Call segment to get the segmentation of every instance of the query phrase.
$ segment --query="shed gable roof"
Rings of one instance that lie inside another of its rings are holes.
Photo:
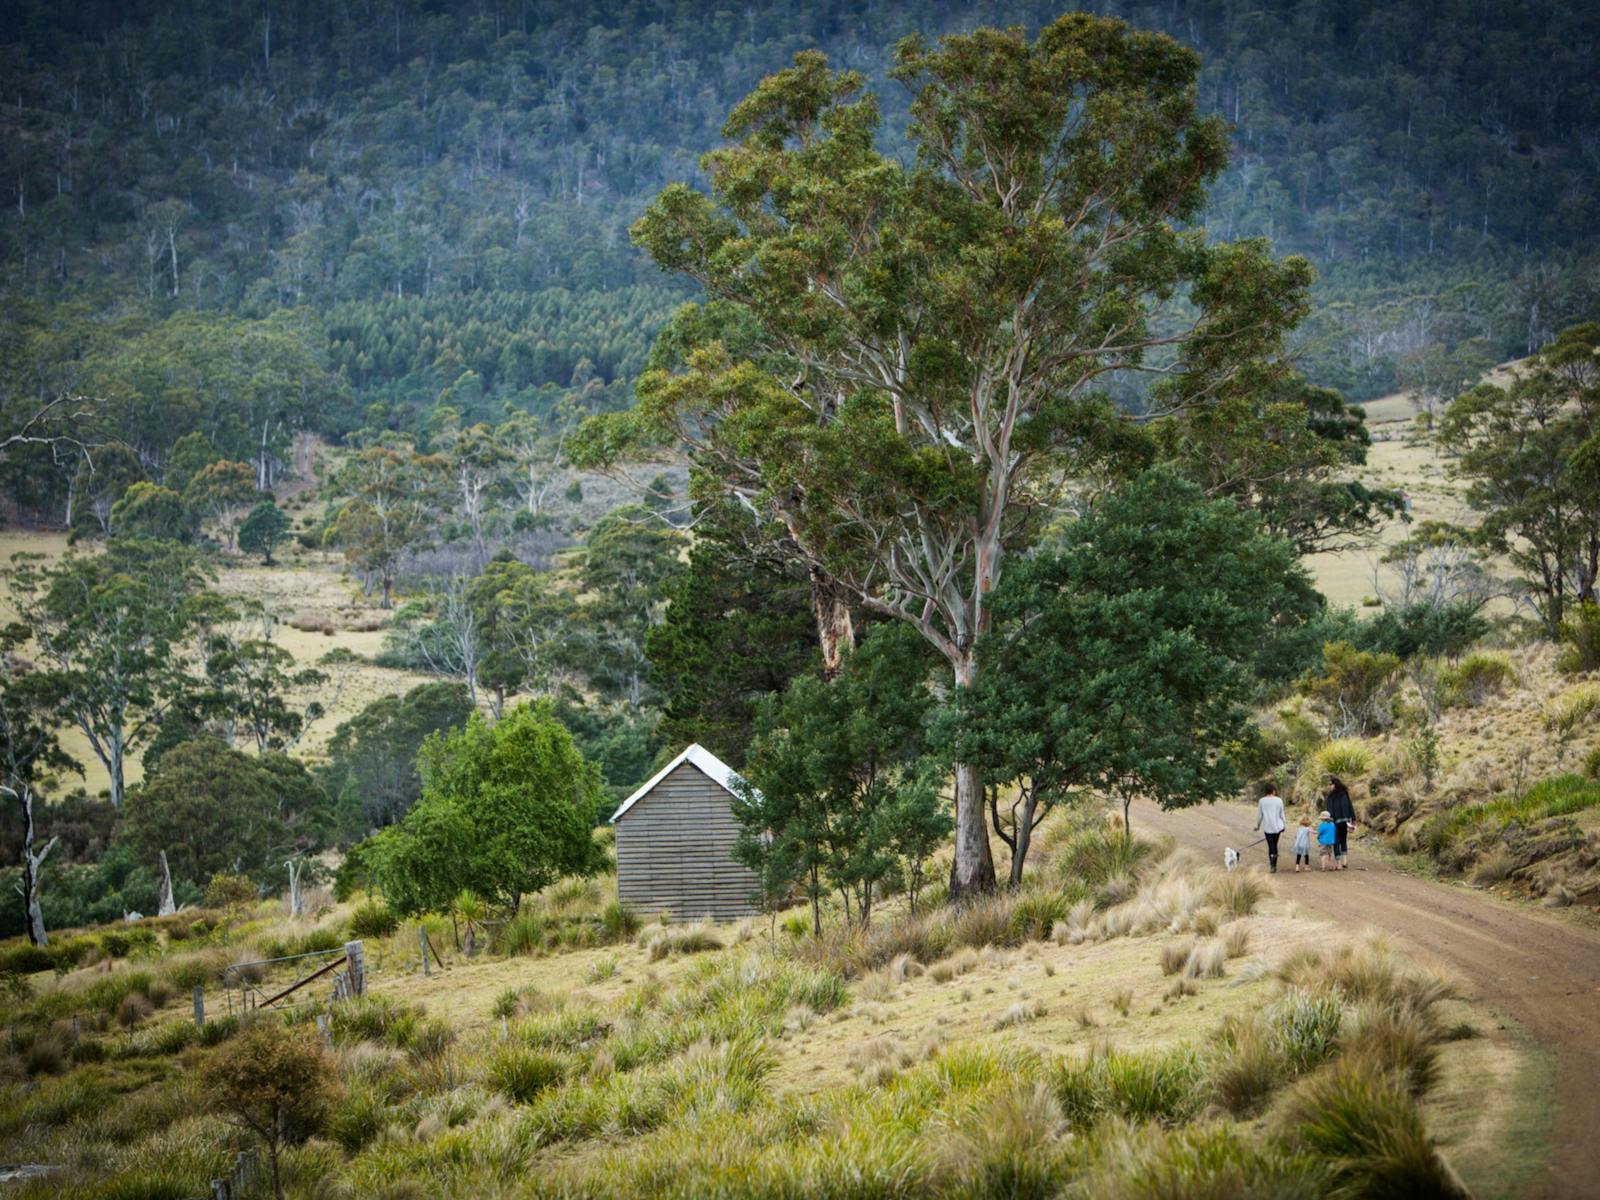
[[[689,763],[714,782],[737,798],[738,794],[733,787],[733,781],[741,778],[734,770],[709,751],[698,744],[692,744],[625,800],[611,818],[611,823],[616,823],[640,800],[648,794],[664,779],[685,762]]]

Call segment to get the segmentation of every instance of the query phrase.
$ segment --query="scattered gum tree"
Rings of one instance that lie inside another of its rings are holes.
[[[17,805],[22,827],[21,863],[22,877],[16,886],[23,908],[25,928],[30,942],[42,946],[48,943],[40,896],[40,874],[44,863],[58,840],[53,836],[40,847],[36,825],[37,784],[44,775],[65,771],[80,771],[78,764],[60,749],[54,719],[59,701],[58,682],[45,674],[20,671],[9,665],[0,675],[0,796]],[[0,631],[0,655],[10,660],[26,644],[27,630],[15,625]]]
[[[1053,807],[1077,794],[1116,795],[1126,801],[1137,793],[1171,808],[1209,801],[1235,792],[1241,781],[1225,750],[1245,739],[1258,686],[1256,667],[1270,641],[1321,613],[1323,605],[1289,541],[1262,533],[1258,518],[1226,500],[1207,500],[1196,486],[1158,469],[1112,493],[1067,528],[1060,543],[1016,565],[993,597],[994,625],[979,642],[980,680],[962,693],[943,730],[952,752],[982,764],[992,783],[1013,785],[1013,802],[1003,814],[997,786],[989,791],[990,818],[996,834],[1011,850],[1010,884],[1020,883],[1033,831]]]
[[[1468,481],[1466,500],[1482,516],[1477,537],[1489,550],[1504,555],[1523,578],[1548,637],[1558,638],[1569,604],[1594,602],[1600,577],[1600,321],[1567,328],[1504,387],[1484,382],[1451,402],[1437,433],[1441,446],[1458,456],[1453,473]]]
[[[981,29],[930,44],[915,36],[896,46],[891,76],[911,89],[908,164],[877,149],[878,104],[856,72],[833,72],[821,53],[805,51],[736,106],[723,131],[734,143],[705,156],[711,195],[681,184],[663,190],[631,232],[662,268],[698,279],[709,301],[668,324],[655,368],[641,376],[634,412],[588,423],[569,450],[579,464],[605,465],[647,440],[686,446],[702,491],[735,497],[835,594],[818,612],[825,667],[835,666],[849,637],[848,602],[909,622],[944,658],[958,690],[979,681],[978,641],[991,622],[988,601],[1012,556],[1029,545],[1070,485],[1146,448],[1136,423],[1211,401],[1241,370],[1278,354],[1282,334],[1306,313],[1310,268],[1302,259],[1274,260],[1264,242],[1214,243],[1193,222],[1228,154],[1225,123],[1197,114],[1198,55],[1169,38],[1089,15],[1067,14],[1029,40],[1022,29]],[[954,899],[995,887],[978,763],[954,763],[957,832],[949,889]],[[1153,375],[1136,419],[1112,403],[1110,387]]]
[[[445,912],[464,889],[514,913],[523,898],[562,878],[592,875],[604,865],[604,854],[592,832],[603,795],[598,769],[586,763],[547,702],[515,705],[493,726],[475,712],[463,728],[427,738],[417,759],[423,785],[422,797],[401,823],[379,832],[369,844],[374,876],[390,905],[400,913]]]
[[[334,485],[346,495],[324,536],[329,544],[342,547],[348,560],[381,588],[383,608],[393,607],[393,588],[400,561],[407,552],[430,541],[435,529],[435,511],[447,481],[445,460],[432,456],[419,456],[407,445],[396,446],[378,445],[363,450],[339,474]]]
[[[156,734],[165,713],[188,698],[193,684],[185,669],[194,638],[215,609],[215,598],[203,589],[208,572],[193,551],[172,542],[115,538],[101,554],[72,554],[51,565],[37,555],[16,555],[5,577],[21,620],[31,632],[34,658],[59,686],[61,716],[81,731],[108,774],[111,804],[120,808],[124,797],[126,758]]]

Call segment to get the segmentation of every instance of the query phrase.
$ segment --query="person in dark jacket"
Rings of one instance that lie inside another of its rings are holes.
[[[1356,824],[1356,814],[1349,790],[1339,777],[1330,775],[1328,789],[1324,795],[1324,807],[1335,824],[1336,838],[1334,851],[1337,870],[1347,869],[1349,831]]]

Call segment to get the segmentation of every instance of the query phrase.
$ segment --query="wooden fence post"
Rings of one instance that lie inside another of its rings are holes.
[[[364,996],[365,988],[364,947],[362,941],[357,940],[345,944],[345,950],[347,961],[347,974],[350,981],[350,993],[354,996]]]
[[[202,986],[195,986],[192,991],[192,996],[194,1017],[197,1028],[203,1029],[205,1024],[204,999],[204,991]]]

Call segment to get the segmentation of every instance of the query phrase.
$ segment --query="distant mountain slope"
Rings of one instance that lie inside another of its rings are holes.
[[[621,403],[658,320],[683,293],[627,245],[626,225],[664,182],[693,175],[731,106],[759,79],[811,45],[880,81],[888,46],[908,32],[1053,19],[1061,4],[901,1],[793,5],[756,0],[718,12],[698,3],[501,0],[10,0],[0,13],[0,189],[0,284],[9,294],[81,302],[89,315],[199,307],[258,317],[279,306],[311,306],[325,315],[330,361],[362,401],[424,409],[471,370],[489,408],[547,406],[528,389],[603,385],[603,403]],[[1231,3],[1157,1],[1085,5],[1182,38],[1206,56],[1203,103],[1237,124],[1237,153],[1206,219],[1220,236],[1266,235],[1321,267],[1320,307],[1299,345],[1312,374],[1360,399],[1389,389],[1412,356],[1430,346],[1491,360],[1524,352],[1594,303],[1600,207],[1600,90],[1592,86],[1600,7],[1547,0],[1389,4],[1367,0]],[[379,343],[397,321],[420,331],[399,350]],[[886,128],[897,129],[904,95],[885,87]]]

